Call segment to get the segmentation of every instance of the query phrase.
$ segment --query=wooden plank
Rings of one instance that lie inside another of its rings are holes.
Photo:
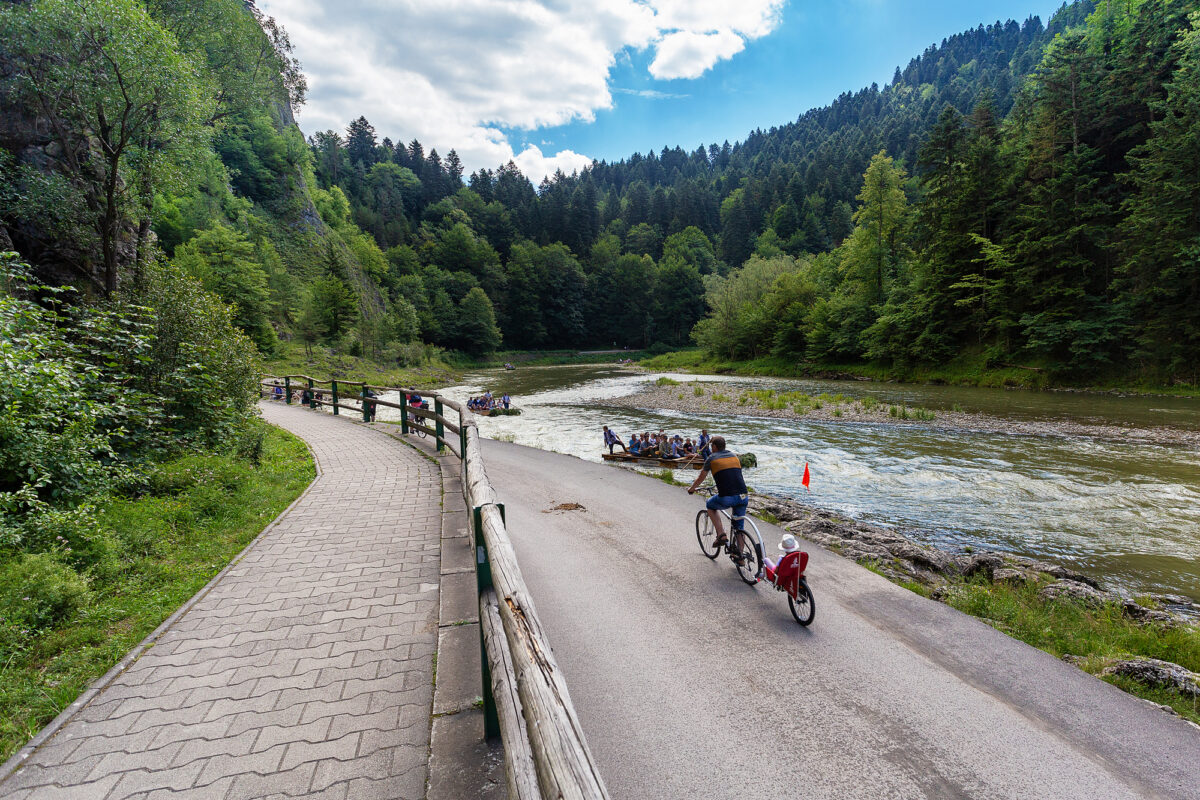
[[[500,615],[497,594],[489,589],[480,596],[480,622],[485,654],[490,670],[492,691],[501,728],[501,737],[504,744],[505,774],[509,800],[541,800],[532,751],[525,728],[525,722],[510,651]]]
[[[410,420],[408,424],[410,428],[417,428],[432,436],[436,437],[436,432],[434,428]]]
[[[376,398],[366,398],[368,401],[376,403],[377,405],[397,409],[401,409],[401,404]]]
[[[481,511],[483,533],[487,548],[493,582],[499,601],[498,608],[509,646],[542,797],[566,800],[605,800],[608,796],[592,755],[586,744],[581,724],[572,704],[564,677],[553,655],[546,635],[522,577],[499,510],[495,505],[487,505]]]
[[[468,425],[464,473],[466,477],[465,494],[467,501],[468,508],[491,505],[498,502],[498,498],[487,477],[486,470],[480,450],[478,429],[472,418]],[[464,418],[470,413],[466,411]]]
[[[656,466],[673,469],[687,469],[700,470],[703,465],[703,460],[698,457],[680,460],[664,459],[653,457],[642,457],[633,455],[601,453],[602,460],[615,462],[651,466]]]

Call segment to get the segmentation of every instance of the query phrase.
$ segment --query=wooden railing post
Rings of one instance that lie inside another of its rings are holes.
[[[339,415],[339,401],[338,384],[336,380],[331,380],[331,394],[333,406],[333,413],[335,416]]]
[[[284,390],[285,396],[285,401],[288,405],[292,403],[292,397],[290,387],[290,376],[285,376],[284,378],[285,386]]]
[[[480,635],[483,705],[485,729],[485,738],[491,740],[501,736],[501,728],[494,695],[492,679],[482,619],[479,627]],[[476,561],[477,590],[480,597],[486,592],[493,589],[491,569],[487,554],[487,548],[483,533],[482,516],[482,507],[475,506],[472,513]],[[503,505],[497,504],[500,509],[503,515]]]
[[[401,430],[402,435],[408,434],[408,392],[402,389],[400,392],[400,396]]]
[[[361,389],[361,402],[363,422],[370,422],[370,412],[368,404],[368,386],[363,382]]]
[[[436,449],[439,453],[443,451],[444,447],[444,429],[442,420],[443,410],[443,405],[440,396],[435,396],[435,413]]]
[[[308,380],[309,404],[310,408],[314,410],[318,408],[314,384],[314,380],[310,377]]]

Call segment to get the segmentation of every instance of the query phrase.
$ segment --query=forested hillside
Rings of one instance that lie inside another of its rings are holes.
[[[317,182],[387,253],[389,295],[414,307],[422,336],[449,347],[483,350],[475,329],[458,324],[467,294],[478,286],[492,303],[505,346],[520,348],[581,345],[678,346],[696,338],[716,355],[742,359],[773,355],[792,362],[875,362],[900,366],[964,359],[983,366],[1018,362],[1064,381],[1116,376],[1194,381],[1195,318],[1185,313],[1195,290],[1194,225],[1185,221],[1196,191],[1183,160],[1195,118],[1188,110],[1190,3],[1179,0],[1137,0],[1123,4],[1066,4],[1045,27],[1038,18],[982,26],[928,48],[881,89],[872,86],[735,145],[677,146],[545,180],[535,189],[512,164],[463,176],[458,156],[379,136],[364,115],[339,132],[323,131],[310,138]],[[726,276],[755,256],[771,262],[771,279],[745,297]],[[1174,208],[1173,222],[1156,221],[1159,206]],[[712,308],[720,318],[692,330]]]
[[[895,148],[911,157],[946,103],[968,113],[977,98],[989,93],[999,110],[1010,108],[1017,89],[1055,33],[1083,20],[1091,5],[1082,3],[1062,9],[1047,29],[1038,18],[983,26],[932,47],[897,74],[891,86],[843,94],[831,106],[804,113],[796,123],[766,132],[756,130],[744,143],[700,146],[689,152],[676,145],[611,164],[598,162],[578,176],[557,174],[534,188],[513,164],[471,174],[462,190],[463,169],[453,149],[444,158],[415,141],[381,140],[365,116],[350,123],[344,136],[333,130],[311,136],[317,179],[323,190],[341,189],[354,220],[386,249],[393,274],[391,292],[415,305],[425,337],[454,348],[470,345],[453,332],[456,304],[477,284],[493,300],[506,345],[519,348],[611,344],[636,346],[687,344],[692,326],[704,314],[704,275],[722,274],[744,262],[759,244],[796,255],[827,250],[850,233],[856,193],[868,160],[882,148]]]
[[[421,359],[422,348],[398,349],[418,335],[411,307],[395,307],[380,288],[388,266],[374,240],[351,224],[336,199],[314,187],[309,149],[293,118],[293,108],[303,103],[306,83],[285,31],[245,0],[110,0],[5,2],[0,56],[0,248],[10,246],[31,262],[39,277],[106,297],[135,296],[151,264],[169,264],[234,306],[236,323],[266,355],[274,351],[279,335],[328,342],[347,350]]]
[[[321,220],[309,195],[308,150],[290,111],[304,96],[304,80],[282,29],[239,0],[36,0],[0,3],[0,665],[0,759],[11,753],[194,593],[303,489],[313,475],[304,446],[256,420],[261,352],[270,352],[305,295],[304,278],[338,264],[356,320],[364,310],[383,318],[386,305],[356,252],[379,253],[373,242],[351,230],[334,231]]]

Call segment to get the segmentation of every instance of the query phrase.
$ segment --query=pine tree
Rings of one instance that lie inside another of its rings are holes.
[[[1022,139],[1018,141],[1018,160],[1023,172],[1018,189],[1018,201],[1004,245],[1013,256],[1015,298],[1026,349],[1033,355],[1049,359],[1076,374],[1089,374],[1109,363],[1119,328],[1116,309],[1107,296],[1109,279],[1106,248],[1110,239],[1111,209],[1099,192],[1103,173],[1096,149],[1090,144],[1092,123],[1100,118],[1094,103],[1098,101],[1096,60],[1087,48],[1084,32],[1073,30],[1055,39],[1038,71],[1036,100]]]
[[[217,225],[176,248],[174,263],[199,280],[206,290],[215,293],[235,308],[234,323],[251,337],[262,352],[270,353],[277,344],[277,337],[269,321],[270,301],[266,274],[262,266],[256,259],[255,247],[245,235],[223,225]]]
[[[459,157],[455,150],[451,149],[448,154],[445,163],[445,167],[446,173],[450,182],[450,191],[454,192],[461,188],[463,171],[463,166]]]
[[[376,161],[376,135],[374,127],[361,115],[359,118],[350,123],[347,129],[347,139],[346,149],[351,165],[363,164],[364,169],[369,169]]]
[[[1200,150],[1200,23],[1200,11],[1192,16],[1192,27],[1175,46],[1179,66],[1168,85],[1166,100],[1152,106],[1156,119],[1150,126],[1152,138],[1132,153],[1133,170],[1128,177],[1137,192],[1124,204],[1127,215],[1121,230],[1126,239],[1125,258],[1117,281],[1134,322],[1136,354],[1144,369],[1158,371],[1162,378],[1200,384],[1200,251],[1200,172],[1196,167]]]

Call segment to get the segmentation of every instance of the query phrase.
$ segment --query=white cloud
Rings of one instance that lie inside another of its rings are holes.
[[[591,164],[593,159],[589,157],[570,150],[562,150],[549,157],[545,156],[539,147],[532,145],[528,145],[525,150],[518,154],[513,159],[522,172],[537,183],[542,176],[553,175],[555,171],[560,169],[566,174],[579,171]]]
[[[415,138],[444,155],[454,147],[469,171],[514,160],[535,183],[561,166],[567,173],[591,162],[589,157],[567,150],[548,156],[535,146],[516,153],[500,128],[531,129],[595,119],[595,112],[613,107],[608,75],[622,51],[653,49],[651,76],[660,79],[694,78],[743,49],[746,41],[766,35],[777,25],[784,0],[476,0],[261,0],[258,6],[287,26],[309,80],[309,101],[299,114],[306,133],[329,128],[342,131],[351,120],[365,114],[382,136]],[[646,97],[667,97],[669,93],[634,89]]]
[[[619,87],[613,87],[612,92],[617,93],[642,97],[650,99],[682,99],[691,96],[687,94],[672,93],[649,89],[635,89]]]
[[[744,48],[744,39],[732,31],[726,30],[705,34],[688,31],[680,31],[668,34],[658,42],[655,57],[649,68],[650,73],[657,79],[689,79],[698,77],[712,67],[717,61],[729,58]]]

